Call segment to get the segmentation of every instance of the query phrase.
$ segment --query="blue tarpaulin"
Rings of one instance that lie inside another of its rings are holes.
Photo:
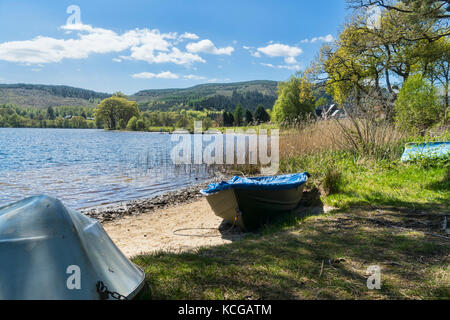
[[[260,177],[248,178],[236,176],[232,178],[227,182],[223,181],[224,182],[210,184],[207,188],[201,191],[202,194],[207,195],[232,188],[236,189],[259,190],[285,190],[297,187],[305,183],[310,176],[310,174],[306,172],[302,173],[283,175],[264,177]]]
[[[437,158],[444,159],[450,157],[450,142],[431,142],[427,143],[410,143],[406,144],[404,152],[400,160],[403,162],[411,161],[423,158],[432,159],[439,159]]]

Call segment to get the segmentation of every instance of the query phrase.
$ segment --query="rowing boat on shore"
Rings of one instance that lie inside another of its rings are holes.
[[[417,143],[409,143],[405,145],[405,150],[401,158],[401,162],[405,162],[424,159],[450,159],[450,141],[445,142],[439,142]]]
[[[200,192],[207,197],[206,198],[215,214],[231,224],[235,224],[245,231],[249,231],[257,229],[266,223],[283,214],[290,212],[298,206],[302,196],[303,187],[310,175],[306,172],[296,174],[249,178],[235,176],[227,182],[213,183]]]
[[[99,222],[65,207],[59,200],[45,196],[35,196],[0,208],[0,300],[8,299],[21,300],[35,299],[58,300],[67,300],[132,299],[144,285],[145,273],[122,254],[103,229]]]

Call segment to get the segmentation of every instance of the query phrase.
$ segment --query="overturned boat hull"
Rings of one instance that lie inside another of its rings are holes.
[[[434,160],[440,159],[442,160],[446,160],[450,159],[450,141],[442,142],[414,143],[409,143],[405,145],[405,149],[401,159],[402,162],[416,161],[425,159]]]
[[[98,222],[64,206],[59,200],[45,196],[35,196],[0,208],[0,300],[8,299],[21,300],[35,299],[58,300],[89,300],[126,298],[130,299],[136,296],[144,285],[145,273],[121,253]],[[114,294],[108,294],[106,290]]]

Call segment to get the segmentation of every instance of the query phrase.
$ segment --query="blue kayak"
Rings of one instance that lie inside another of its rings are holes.
[[[401,158],[402,162],[412,161],[422,159],[450,159],[450,142],[430,142],[428,143],[410,143],[406,144],[404,153]]]

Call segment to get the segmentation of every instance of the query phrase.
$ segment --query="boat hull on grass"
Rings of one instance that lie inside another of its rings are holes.
[[[8,299],[21,300],[37,299],[54,300],[89,300],[110,299],[114,297],[101,295],[97,287],[100,281],[107,287],[108,291],[115,292],[126,298],[130,299],[137,295],[144,284],[145,274],[139,267],[134,264],[118,249],[98,222],[64,206],[59,200],[45,196],[36,196],[0,208],[0,300]]]
[[[446,160],[450,159],[450,142],[439,142],[417,143],[409,143],[405,145],[405,149],[401,159],[402,163],[403,162],[415,161],[425,159],[436,160],[440,159],[442,160]]]
[[[253,231],[281,216],[288,213],[297,208],[302,197],[304,184],[309,176],[308,172],[303,174],[288,175],[269,177],[247,178],[235,177],[229,181],[218,184],[211,184],[207,189],[200,191],[205,195],[207,200],[215,214],[223,219],[228,223],[237,225],[244,231]]]

